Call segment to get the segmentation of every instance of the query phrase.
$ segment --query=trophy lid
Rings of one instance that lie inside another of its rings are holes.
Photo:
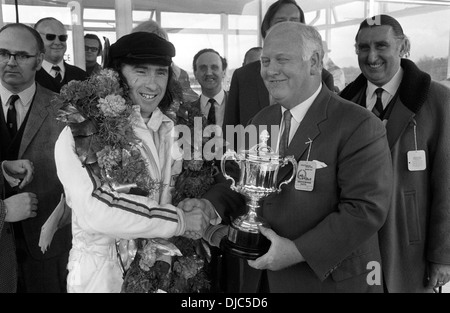
[[[270,137],[270,136],[267,130],[263,130],[260,135],[260,143],[254,146],[250,149],[248,151],[244,151],[244,154],[247,155],[250,160],[256,160],[262,162],[279,161],[279,156],[271,147],[267,145],[267,142]]]

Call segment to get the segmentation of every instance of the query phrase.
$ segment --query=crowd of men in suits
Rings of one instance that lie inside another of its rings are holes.
[[[391,16],[381,15],[362,21],[355,38],[358,61],[362,74],[337,95],[332,75],[323,68],[323,40],[315,28],[305,25],[304,13],[294,0],[278,0],[269,7],[261,26],[264,43],[259,61],[251,62],[234,71],[229,92],[224,91],[222,82],[227,66],[226,60],[214,49],[201,49],[193,59],[194,74],[201,87],[201,94],[192,105],[198,105],[210,124],[229,125],[281,126],[277,151],[294,156],[300,167],[314,164],[314,184],[305,190],[300,177],[263,202],[260,211],[271,227],[260,230],[271,242],[269,252],[257,259],[248,261],[225,258],[222,265],[226,270],[225,281],[218,284],[217,291],[230,292],[432,292],[450,281],[450,156],[449,149],[450,89],[434,81],[408,59],[410,43],[398,21]],[[53,146],[62,126],[55,122],[56,111],[50,100],[68,81],[86,79],[86,72],[63,61],[68,36],[63,24],[53,18],[45,18],[36,23],[34,29],[21,24],[12,24],[0,29],[0,94],[2,103],[1,144],[2,177],[5,192],[0,203],[0,292],[65,292],[66,268],[71,236],[70,225],[58,231],[48,251],[43,255],[38,246],[41,227],[57,204],[63,191],[55,172]],[[216,185],[198,202],[201,206],[213,208],[226,224],[230,217],[243,214],[245,198],[231,189],[219,172]],[[376,284],[367,284],[368,266],[372,261],[381,265],[381,281]],[[30,173],[35,177],[28,185],[17,187],[17,178]],[[288,172],[281,170],[277,178],[282,181]],[[17,206],[22,208],[22,214],[11,215]]]

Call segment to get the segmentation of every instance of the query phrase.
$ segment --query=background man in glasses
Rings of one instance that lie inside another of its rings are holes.
[[[36,81],[44,87],[53,91],[59,93],[62,86],[73,80],[83,80],[87,78],[87,75],[85,71],[75,66],[69,64],[64,61],[64,55],[67,49],[67,32],[63,24],[57,19],[50,17],[46,17],[37,22],[34,27],[40,34],[45,46],[45,55],[42,67],[36,74]]]
[[[48,292],[56,293],[66,291],[66,283],[68,254],[71,247],[71,229],[69,225],[58,230],[55,234],[51,245],[44,255],[38,244],[40,236],[41,228],[60,201],[63,188],[57,176],[54,158],[54,145],[64,125],[56,120],[57,108],[50,103],[56,94],[36,83],[35,75],[41,68],[44,57],[45,49],[42,39],[38,32],[32,28],[22,24],[9,24],[0,30],[0,95],[2,107],[0,111],[0,142],[1,160],[9,160],[26,159],[31,161],[34,166],[34,180],[19,191],[36,194],[38,205],[34,210],[37,216],[13,223],[14,234],[16,245],[19,279],[17,292],[31,292],[35,293]],[[17,194],[18,188],[5,184],[5,198],[10,198]],[[0,249],[0,255],[5,252]]]
[[[85,50],[86,71],[89,76],[99,73],[102,68],[100,64],[97,63],[97,57],[102,55],[102,46],[99,37],[94,34],[87,34],[84,36]]]

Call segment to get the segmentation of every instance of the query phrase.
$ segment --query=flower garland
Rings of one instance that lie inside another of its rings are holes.
[[[138,247],[136,256],[125,276],[122,292],[131,293],[154,293],[158,292],[179,293],[186,293],[209,292],[211,285],[210,279],[212,270],[210,266],[211,254],[209,246],[203,239],[195,240],[179,236],[166,240],[142,239],[138,241]],[[198,155],[199,150],[203,148],[205,143],[212,138],[203,136],[200,148],[190,144],[190,156],[186,156],[183,162],[183,170],[176,180],[172,196],[172,204],[176,206],[181,201],[186,198],[201,198],[206,191],[214,184],[214,176],[219,173],[214,160],[198,159],[190,159],[194,155]],[[198,108],[188,103],[184,103],[178,106],[174,104],[166,114],[174,120],[177,125],[185,125],[190,128],[191,137],[184,142],[189,143],[194,143],[194,136],[199,135],[194,131],[195,119],[200,118],[202,122],[202,132],[207,125],[206,119]]]
[[[70,126],[74,138],[77,155],[83,164],[89,166],[100,179],[103,184],[108,184],[117,191],[149,195],[158,191],[162,186],[160,182],[152,180],[139,149],[140,141],[135,135],[132,127],[135,117],[135,109],[128,95],[128,88],[122,84],[117,71],[106,69],[84,81],[70,81],[55,98],[56,104],[60,107],[58,119]],[[137,252],[127,272],[122,290],[126,292],[156,292],[161,291],[173,293],[178,292],[207,292],[210,287],[210,269],[208,265],[211,259],[209,247],[202,239],[194,240],[179,236],[168,239],[138,239],[131,249]],[[176,205],[185,198],[199,198],[212,186],[217,169],[213,160],[186,158],[183,162],[183,170],[175,182],[172,205]],[[206,125],[206,121],[199,108],[174,101],[169,109],[165,114],[171,118],[175,124],[188,126],[191,131],[191,138],[186,143],[192,143],[196,134],[194,130],[195,118],[202,118],[202,132]],[[200,147],[191,146],[189,154],[198,156],[199,151],[210,138],[204,137]]]
[[[118,73],[110,69],[102,69],[98,75],[91,76],[88,80],[82,81],[73,80],[63,87],[55,99],[56,103],[60,107],[57,119],[69,125],[72,131],[78,157],[84,165],[89,165],[99,177],[103,184],[109,184],[114,190],[131,192],[144,195],[148,195],[159,191],[161,187],[161,182],[153,180],[149,174],[146,163],[139,150],[140,140],[136,137],[132,128],[135,118],[134,108],[126,87],[122,86]]]

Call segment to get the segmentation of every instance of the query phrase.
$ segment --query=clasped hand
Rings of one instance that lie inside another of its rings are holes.
[[[31,182],[33,178],[34,168],[32,161],[21,159],[23,160],[8,160],[3,162],[3,167],[6,173],[7,174],[12,177],[20,180],[19,188],[21,189]]]
[[[185,220],[186,228],[185,232],[183,236],[193,239],[201,239],[207,227],[209,226],[212,219],[216,218],[216,214],[206,200],[202,199],[185,199],[178,204],[178,207],[184,211],[185,215]]]
[[[8,222],[16,222],[37,216],[37,207],[38,201],[37,196],[33,193],[25,192],[27,193],[20,193],[12,196],[4,200],[5,205],[8,213],[5,219]],[[34,169],[32,162],[28,160],[15,160],[11,161],[3,161],[3,168],[8,175],[21,181],[19,185],[20,190],[32,181]]]

